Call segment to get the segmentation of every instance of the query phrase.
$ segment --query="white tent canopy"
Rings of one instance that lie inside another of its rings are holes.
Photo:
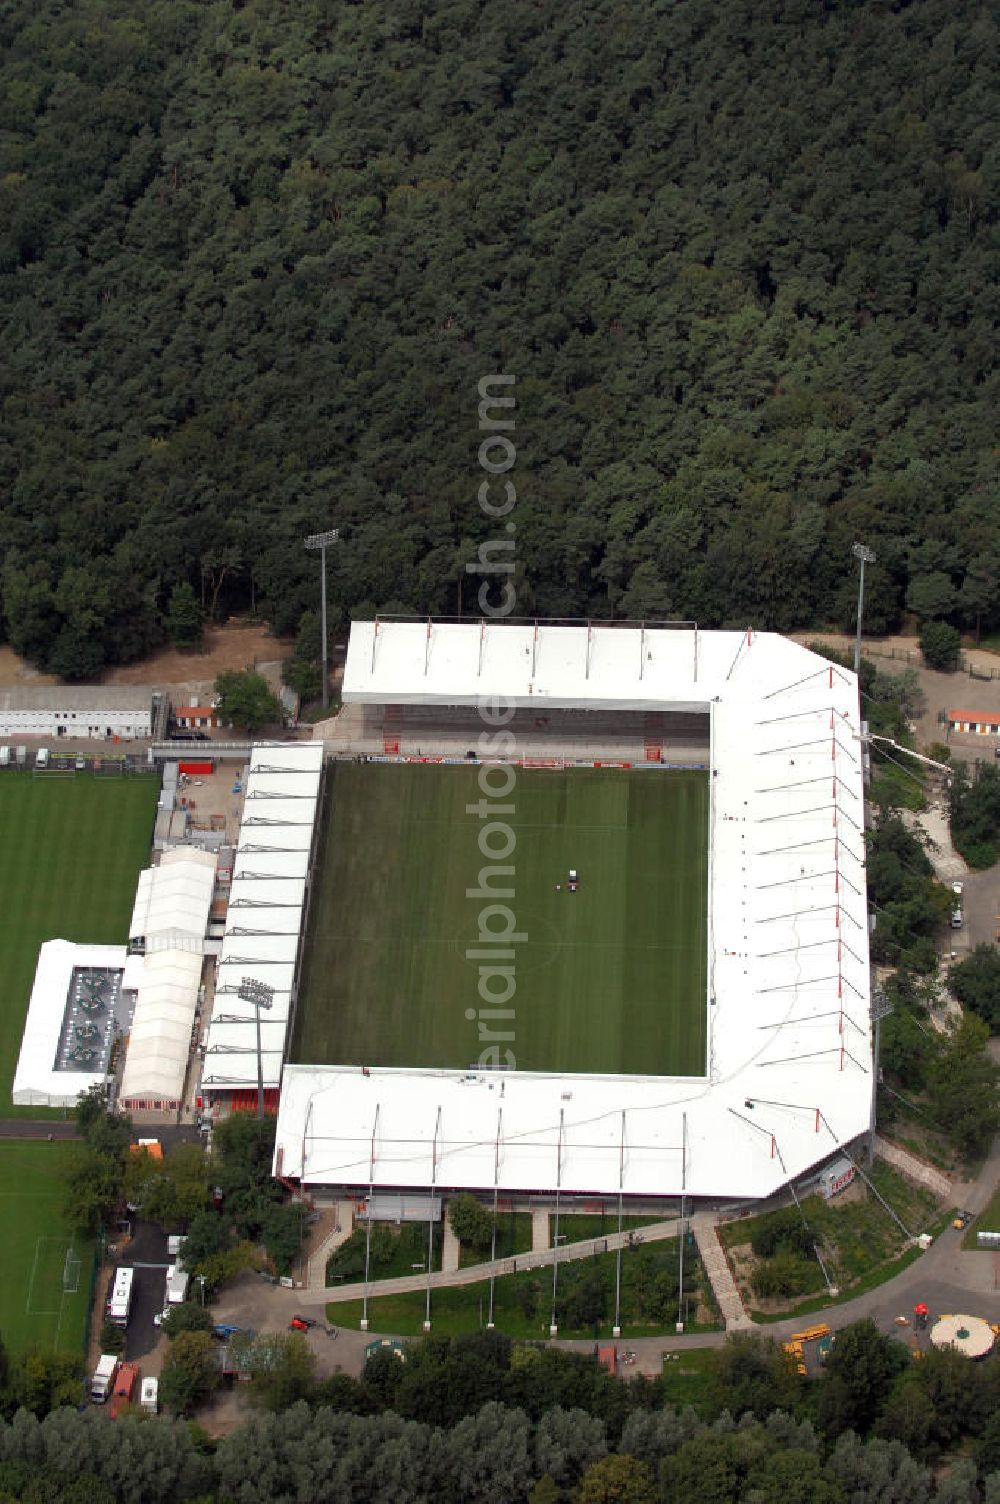
[[[181,1101],[188,1060],[202,968],[202,953],[176,949],[148,954],[144,959],[143,972],[134,1013],[121,1089],[122,1106],[130,1108],[154,1104],[174,1105]]]
[[[166,949],[182,935],[196,940],[199,950],[204,939],[215,879],[216,856],[212,853],[193,848],[179,847],[164,853],[160,865],[143,870],[140,875],[129,933],[130,942],[143,939],[147,951],[166,941]]]
[[[272,1007],[261,1011],[260,1026],[263,1084],[272,1088],[280,1083],[303,915],[303,908],[324,759],[322,742],[255,747],[252,754],[234,868],[201,1085],[206,1092],[249,1087],[257,1083],[257,1026],[255,1006],[237,995],[244,978],[263,983],[273,990]]]
[[[179,847],[165,853],[159,866],[144,870],[140,875],[130,932],[130,944],[141,940],[146,950],[137,979],[129,967],[129,979],[138,988],[121,1088],[121,1102],[127,1109],[174,1109],[182,1100],[200,987],[205,939],[215,880],[216,855],[193,848]]]

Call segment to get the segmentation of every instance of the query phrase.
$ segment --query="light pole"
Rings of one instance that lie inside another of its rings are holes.
[[[255,1010],[258,1088],[257,1115],[259,1121],[263,1119],[263,1078],[260,1021],[260,1008],[271,1009],[273,1002],[274,989],[267,984],[255,979],[243,977],[236,993],[241,1000],[253,1003]]]
[[[328,659],[327,646],[326,564],[326,549],[328,545],[337,542],[339,538],[339,529],[334,528],[325,532],[307,536],[304,540],[304,545],[307,550],[319,550],[321,555],[321,625],[322,647],[322,705],[325,710],[328,705],[328,693],[327,670]]]
[[[880,987],[872,992],[871,1015],[874,1028],[873,1055],[873,1077],[870,1116],[869,1147],[870,1162],[874,1163],[875,1153],[876,1115],[876,1106],[879,1070],[880,1042],[880,1028],[882,1020],[893,1012],[893,1007]]]
[[[204,1307],[205,1301],[204,1293],[206,1281],[206,1277],[202,1274],[197,1276],[200,1287],[201,1306]]]
[[[852,547],[852,553],[860,562],[860,574],[856,640],[854,662],[854,671],[856,676],[860,676],[860,666],[865,567],[866,563],[874,563],[877,557],[875,551],[861,543],[855,543]]]

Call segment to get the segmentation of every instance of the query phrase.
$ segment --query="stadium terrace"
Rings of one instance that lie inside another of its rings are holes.
[[[763,1197],[827,1159],[868,1130],[871,1095],[870,994],[864,828],[864,755],[855,676],[796,643],[772,634],[699,631],[690,624],[646,626],[405,622],[354,623],[345,670],[343,701],[362,707],[367,735],[380,737],[377,761],[465,761],[473,747],[474,707],[487,702],[513,707],[517,756],[487,761],[640,768],[642,779],[672,779],[679,768],[705,767],[708,787],[707,932],[704,1068],[698,1075],[608,1074],[366,1064],[284,1065],[274,1172],[314,1189],[473,1191],[727,1200]],[[447,755],[427,757],[427,747],[451,744]]]

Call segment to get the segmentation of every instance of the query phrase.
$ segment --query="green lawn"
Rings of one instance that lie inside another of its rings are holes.
[[[901,1231],[880,1202],[865,1189],[855,1192],[854,1187],[847,1198],[827,1201],[817,1193],[801,1199],[802,1210],[820,1248],[833,1282],[848,1296],[875,1286],[892,1273],[906,1243]],[[868,1173],[873,1184],[913,1235],[942,1225],[942,1209],[933,1194],[911,1184],[880,1160]],[[741,1219],[720,1224],[719,1239],[727,1250],[751,1243],[758,1227],[767,1222],[772,1213]],[[809,1281],[802,1294],[817,1294],[814,1309],[829,1301],[821,1269],[813,1260],[809,1265]],[[739,1278],[746,1301],[755,1308],[759,1301],[744,1278]],[[797,1311],[810,1308],[790,1300]]]
[[[661,1386],[664,1403],[678,1410],[690,1405],[706,1418],[714,1412],[718,1396],[718,1382],[717,1377],[719,1348],[692,1348],[664,1355]]]
[[[500,1212],[497,1217],[496,1234],[496,1258],[501,1259],[530,1251],[532,1247],[532,1218],[530,1213]],[[490,1260],[492,1247],[488,1245],[483,1251],[463,1244],[460,1251],[460,1267],[463,1268]]]
[[[30,1347],[57,1347],[68,1352],[83,1352],[94,1245],[78,1238],[73,1241],[62,1217],[63,1186],[62,1172],[77,1146],[43,1141],[6,1141],[0,1144],[0,1212],[5,1230],[0,1243],[0,1335],[6,1348],[18,1352]],[[64,1291],[64,1270],[71,1241],[79,1260],[77,1292]]]
[[[703,772],[518,769],[511,793],[493,800],[495,821],[509,823],[517,843],[510,855],[483,855],[478,842],[485,822],[465,809],[483,799],[475,767],[338,764],[331,772],[328,813],[292,1056],[297,1062],[463,1068],[475,1062],[490,1041],[483,1028],[514,1034],[498,1044],[526,1071],[695,1076],[704,1073],[706,1040],[707,782]],[[479,959],[465,954],[480,945],[481,913],[489,902],[508,903],[516,918],[515,993],[505,1005],[515,1016],[499,1023],[479,1020]],[[481,868],[513,864],[514,878],[496,878],[495,886],[514,887],[513,899],[467,897],[479,886]],[[565,880],[571,866],[580,872],[580,890],[570,895]]]
[[[621,1325],[626,1338],[674,1332],[678,1313],[678,1246],[676,1240],[666,1240],[637,1249],[623,1250],[621,1266]],[[561,1338],[610,1338],[614,1314],[615,1254],[569,1261],[559,1266],[557,1305]],[[494,1321],[497,1329],[514,1338],[541,1340],[547,1338],[552,1306],[552,1266],[540,1265],[494,1280]],[[459,1335],[475,1331],[487,1323],[489,1311],[489,1280],[469,1285],[432,1289],[431,1303],[432,1331],[442,1335]],[[418,1290],[408,1294],[370,1297],[368,1313],[371,1332],[403,1336],[421,1335],[427,1292]],[[597,1323],[573,1321],[574,1289],[594,1278],[603,1292],[603,1312]],[[358,1329],[363,1309],[361,1300],[328,1302],[327,1319],[334,1325]],[[684,1316],[691,1317],[698,1287],[704,1284],[693,1247],[685,1258],[685,1290],[691,1297]],[[697,1330],[692,1320],[687,1330]]]
[[[127,938],[139,870],[148,860],[159,785],[156,778],[115,779],[84,775],[68,778],[34,778],[27,773],[0,773],[0,946],[6,982],[0,1000],[0,1117],[45,1116],[39,1108],[12,1108],[11,1089],[41,942],[55,938],[99,944],[123,943]]]
[[[974,1218],[966,1230],[962,1242],[963,1249],[978,1249],[977,1234],[979,1230],[985,1231],[1000,1232],[1000,1186],[998,1186],[989,1202],[979,1216]]]
[[[428,1224],[424,1223],[404,1223],[398,1227],[385,1223],[377,1223],[372,1227],[370,1244],[367,1248],[367,1229],[363,1223],[356,1227],[350,1238],[329,1256],[326,1268],[326,1282],[331,1285],[337,1280],[352,1282],[363,1279],[367,1252],[369,1265],[369,1279],[373,1281],[409,1276],[426,1269],[428,1254]],[[443,1227],[439,1220],[434,1226],[432,1271],[441,1269]]]

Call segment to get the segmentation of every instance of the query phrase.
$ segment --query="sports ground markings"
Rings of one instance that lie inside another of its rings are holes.
[[[29,1317],[58,1317],[61,1325],[62,1307],[65,1296],[65,1288],[62,1291],[58,1310],[32,1309],[35,1282],[38,1270],[39,1255],[43,1244],[56,1244],[62,1251],[62,1260],[65,1265],[65,1253],[69,1246],[64,1238],[47,1235],[40,1235],[36,1238],[34,1256],[25,1304],[25,1315]]]

